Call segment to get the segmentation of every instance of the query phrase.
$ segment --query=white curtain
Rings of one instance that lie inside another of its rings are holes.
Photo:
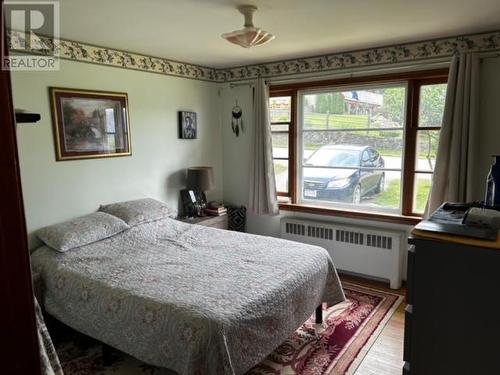
[[[425,218],[444,202],[464,202],[473,200],[472,194],[474,162],[477,150],[477,121],[478,99],[479,67],[479,57],[474,52],[453,57],[450,67],[443,119],[432,186],[425,214]]]
[[[249,209],[252,212],[259,215],[277,215],[279,212],[276,192],[275,177],[272,153],[272,140],[270,123],[269,118],[269,91],[263,79],[259,78],[255,86],[254,105],[254,124],[253,153],[252,164],[250,168],[250,186]]]

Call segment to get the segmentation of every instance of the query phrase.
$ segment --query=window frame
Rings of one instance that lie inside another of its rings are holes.
[[[296,139],[297,141],[296,133],[297,127],[296,122],[297,114],[296,110],[297,96],[297,90],[270,90],[269,97],[285,97],[290,96],[291,100],[290,122],[271,122],[271,125],[281,125],[285,124],[288,125],[288,192],[277,192],[277,195],[283,197],[288,198],[293,203],[296,196],[296,177],[297,173],[296,170],[297,166],[296,155]],[[284,160],[286,159],[274,158],[273,155],[273,160]]]
[[[304,118],[302,104],[303,97],[310,94],[315,94],[328,93],[332,91],[339,92],[344,90],[349,91],[355,89],[376,88],[385,88],[404,87],[405,93],[408,93],[408,85],[406,81],[390,81],[374,82],[370,81],[366,83],[345,84],[337,86],[330,86],[310,89],[306,88],[299,90],[297,94],[299,99],[297,108],[299,120]],[[353,211],[360,212],[369,213],[377,215],[401,215],[392,209],[381,208],[380,210],[375,210],[358,206],[354,206],[341,202],[337,202],[335,208],[329,205],[322,206],[317,203],[309,202],[301,196],[303,185],[303,174],[304,165],[298,164],[297,189],[294,202],[300,206],[323,207],[329,209],[349,212]],[[380,128],[360,128],[352,129],[348,128],[332,129],[330,131],[339,133],[346,132],[384,131],[386,130],[390,131],[395,130],[401,132],[403,141],[405,136],[405,125],[396,129]],[[326,130],[305,129],[303,123],[297,121],[297,129],[298,145],[297,152],[300,156],[300,161],[304,152],[303,141],[301,135],[307,132],[323,132]],[[396,169],[385,167],[381,170],[388,171],[399,172],[403,177],[403,162],[400,167]],[[403,113],[406,122],[406,104]],[[402,190],[400,193],[400,202],[402,202]],[[403,161],[404,153],[404,148],[401,156]],[[334,167],[337,169],[342,169],[345,167]],[[405,96],[405,104],[407,99]]]
[[[319,81],[277,85],[270,85],[270,97],[291,96],[291,117],[289,125],[289,178],[288,193],[278,193],[279,196],[289,196],[290,203],[280,203],[280,209],[289,211],[293,211],[381,221],[412,225],[418,223],[422,218],[422,214],[414,212],[413,205],[415,174],[423,172],[416,170],[416,159],[417,136],[419,130],[440,130],[442,127],[419,127],[418,121],[419,115],[420,93],[421,87],[426,85],[447,83],[449,68],[410,72],[346,78]],[[298,105],[298,96],[300,90],[339,88],[343,86],[379,84],[405,83],[407,88],[406,97],[406,119],[404,131],[404,144],[402,170],[401,214],[395,214],[367,211],[356,209],[334,208],[325,206],[310,205],[302,203],[297,203],[299,182],[297,181],[298,175],[298,145],[302,143],[298,139],[299,131],[298,116],[300,109]]]
[[[421,171],[416,169],[416,160],[418,137],[418,130],[441,130],[441,126],[431,126],[419,127],[419,121],[420,95],[422,87],[427,85],[447,83],[447,77],[423,77],[412,81],[413,86],[411,99],[413,103],[411,105],[412,110],[411,117],[406,126],[405,143],[405,152],[410,154],[404,157],[403,178],[404,180],[402,198],[403,196],[402,213],[403,216],[415,216],[422,217],[422,213],[416,213],[413,204],[415,185],[415,176],[417,173],[434,174],[434,171]]]

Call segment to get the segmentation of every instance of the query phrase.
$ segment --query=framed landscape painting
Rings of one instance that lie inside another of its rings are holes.
[[[128,98],[126,93],[83,90],[51,87],[50,92],[57,161],[65,160],[124,156],[131,155],[130,128],[128,110]]]

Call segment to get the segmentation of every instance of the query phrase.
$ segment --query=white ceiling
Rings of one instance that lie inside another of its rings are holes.
[[[500,30],[500,0],[245,0],[60,0],[61,37],[83,42],[213,67],[226,67],[370,47],[485,31]],[[237,4],[250,3],[260,7],[254,18],[255,25],[275,34],[277,38],[267,45],[246,49],[231,44],[220,37],[222,33],[242,28],[243,17],[236,9]]]

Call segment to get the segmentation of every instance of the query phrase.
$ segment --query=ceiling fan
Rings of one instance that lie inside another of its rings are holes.
[[[238,45],[244,48],[248,48],[265,44],[274,39],[274,35],[253,25],[253,14],[257,11],[257,7],[253,5],[242,5],[237,8],[242,15],[243,13],[245,19],[244,28],[227,33],[222,34],[221,36],[230,42]]]

